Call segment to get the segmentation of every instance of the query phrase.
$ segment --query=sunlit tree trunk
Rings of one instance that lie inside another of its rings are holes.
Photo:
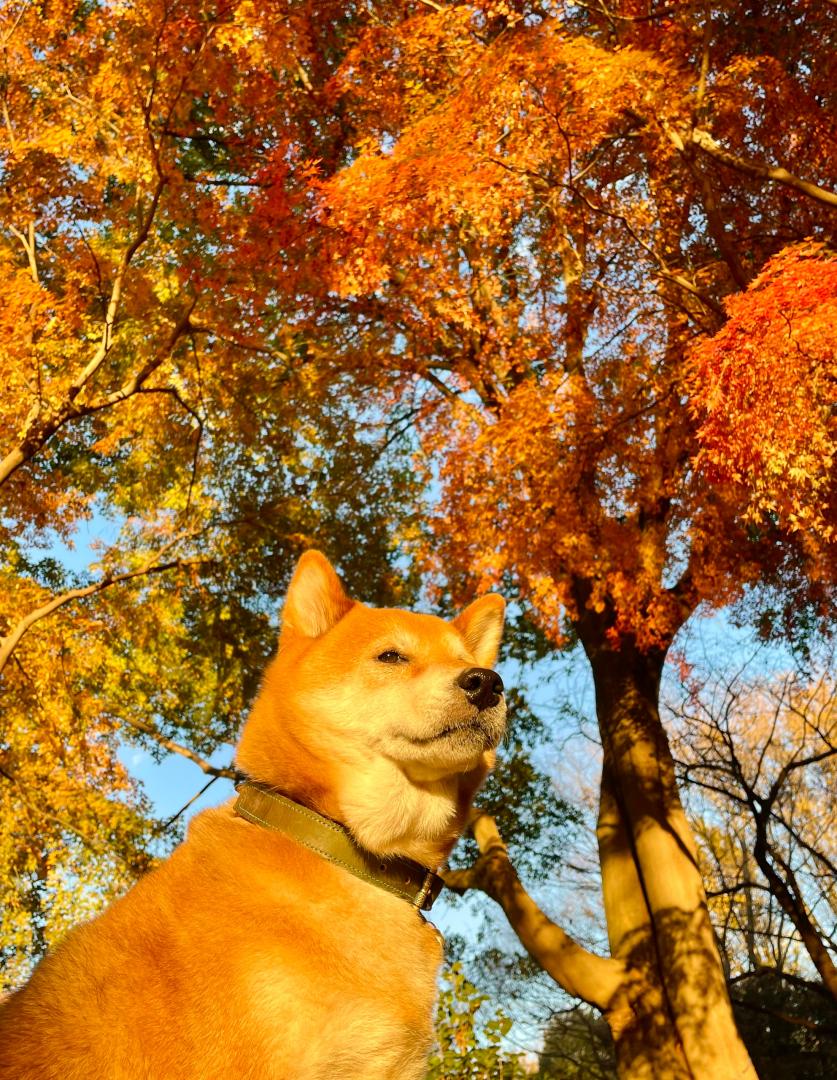
[[[658,695],[664,652],[642,652],[626,643],[617,651],[609,647],[601,627],[585,614],[581,636],[594,672],[597,711],[604,754],[598,833],[604,902],[611,957],[596,956],[577,943],[541,911],[518,879],[493,819],[478,815],[472,827],[481,854],[472,868],[448,873],[445,881],[455,890],[481,889],[500,905],[525,949],[565,991],[600,1009],[612,1030],[621,1080],[756,1080],[756,1074],[736,1028],[696,859],[695,844],[676,789],[672,757],[658,711]]]
[[[631,1012],[621,1011],[611,1019],[621,1076],[633,1080],[691,1076],[698,1080],[723,1080],[756,1076],[736,1028],[697,863],[695,844],[676,789],[673,762],[657,706],[664,651],[641,652],[624,641],[618,651],[608,647],[604,635],[587,623],[581,637],[593,669],[597,713],[603,748],[603,778],[598,827],[604,902],[611,952],[638,981],[641,992],[632,994]]]

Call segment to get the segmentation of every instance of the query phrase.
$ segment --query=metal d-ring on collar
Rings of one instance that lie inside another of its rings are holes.
[[[420,911],[429,911],[443,886],[443,880],[431,870],[412,860],[401,857],[383,860],[360,847],[343,826],[262,785],[246,780],[237,785],[238,797],[234,807],[235,814],[261,827],[288,835],[319,855],[367,882],[405,899]]]

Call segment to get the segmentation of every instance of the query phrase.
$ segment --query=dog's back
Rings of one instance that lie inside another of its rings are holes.
[[[290,834],[246,820],[229,804],[197,815],[182,846],[99,918],[79,928],[37,968],[29,984],[0,1008],[0,1080],[140,1080],[229,1080],[251,1077],[280,1080],[420,1078],[426,1066],[441,945],[438,935],[413,904],[331,860]],[[494,597],[475,602],[454,626],[428,616],[368,609],[347,599],[323,556],[310,553],[302,559],[287,598],[281,644],[241,740],[237,762],[265,791],[283,791],[312,814],[342,822],[361,849],[380,858],[382,868],[405,857],[431,869],[444,860],[462,825],[470,800],[489,767],[503,727],[503,703],[467,672],[486,672],[499,638],[503,604]]]

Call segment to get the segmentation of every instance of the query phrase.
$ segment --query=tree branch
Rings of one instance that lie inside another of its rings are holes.
[[[717,301],[703,293],[691,282],[681,274],[671,269],[661,254],[657,251],[638,234],[624,215],[593,203],[582,189],[573,188],[569,189],[594,212],[620,222],[635,242],[645,250],[658,267],[656,275],[676,285],[696,298],[705,308],[721,318],[725,318],[724,309]]]
[[[473,888],[483,891],[501,906],[514,930],[529,953],[566,992],[604,1011],[612,1007],[626,980],[626,969],[621,962],[594,954],[577,943],[543,913],[524,889],[509,859],[507,850],[493,818],[478,812],[471,826],[481,854],[469,869],[444,872],[443,876],[447,886],[459,894]]]
[[[743,972],[730,978],[729,980],[731,987],[748,979],[773,976],[790,984],[829,1000],[831,996],[821,982],[817,982],[787,971],[787,970],[769,965],[760,965],[756,970]]]
[[[778,903],[795,927],[824,985],[837,1001],[837,969],[822,938],[809,914],[794,874],[790,866],[770,844],[767,835],[768,809],[755,814],[757,835],[753,853],[757,864],[764,875],[772,892]],[[782,873],[775,868],[774,862],[778,865]]]
[[[178,811],[156,827],[155,832],[159,834],[166,831],[220,778],[218,775],[212,775],[207,783],[202,786]]]
[[[124,581],[151,574],[161,573],[173,568],[187,565],[184,560],[177,559],[162,563],[152,564],[136,570],[118,574],[109,574],[91,585],[74,589],[55,597],[44,605],[31,611],[19,621],[9,633],[0,639],[0,674],[2,672],[21,640],[34,624],[67,604],[77,600],[86,598]]]
[[[77,397],[106,360],[113,347],[115,325],[122,294],[124,280],[133,257],[148,237],[166,181],[159,179],[135,237],[124,251],[114,278],[99,346],[84,369],[75,377],[66,390],[62,401],[42,417],[40,400],[36,402],[26,419],[22,436],[17,446],[5,456],[0,465],[0,485],[36,454],[67,421],[86,414],[74,404]],[[30,262],[34,259],[34,232],[30,236],[32,251]]]
[[[29,267],[31,278],[34,284],[39,284],[39,272],[38,272],[34,221],[30,221],[25,235],[13,225],[8,226],[9,230],[20,242],[24,249]]]
[[[837,1029],[823,1025],[817,1022],[801,1016],[795,1016],[789,1013],[771,1008],[752,1001],[731,996],[732,1003],[738,1006],[767,1016],[778,1019],[788,1024],[801,1027],[819,1034],[827,1034],[832,1037],[837,1033]]]
[[[175,325],[164,347],[160,350],[137,372],[116,390],[99,401],[86,405],[77,405],[75,399],[83,384],[80,379],[69,389],[63,401],[45,417],[40,417],[40,405],[36,404],[27,419],[23,436],[17,446],[0,461],[0,487],[23,465],[34,457],[67,422],[87,416],[119,403],[134,394],[149,376],[165,362],[179,339],[190,326],[189,318],[196,302],[193,298]]]
[[[719,145],[705,129],[695,127],[684,139],[683,135],[664,125],[664,130],[674,145],[683,152],[688,144],[695,146],[708,156],[737,171],[752,177],[789,186],[821,204],[831,207],[837,207],[837,194],[815,184],[798,177],[782,167],[767,165],[737,156]]]
[[[107,310],[99,348],[83,371],[67,390],[67,398],[71,403],[105,360],[112,347],[114,327],[123,289],[124,279],[133,257],[148,237],[165,183],[161,178],[157,183],[148,208],[142,220],[139,231],[132,242],[124,251],[113,284]]]
[[[225,778],[237,781],[243,778],[243,774],[231,766],[219,767],[213,765],[190,748],[178,743],[164,735],[153,725],[124,715],[121,719],[131,727],[143,734],[150,737],[161,746],[170,751],[184,757],[197,765],[206,774],[216,778]]]

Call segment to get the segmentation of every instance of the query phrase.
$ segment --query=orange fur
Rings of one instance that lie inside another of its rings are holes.
[[[234,815],[231,803],[196,815],[183,845],[100,917],[76,929],[38,966],[28,985],[0,1006],[0,1080],[334,1080],[418,1080],[425,1072],[441,947],[438,936],[409,903],[359,879],[283,835],[260,828]],[[301,558],[286,600],[280,645],[241,737],[237,760],[244,772],[347,826],[357,839],[378,856],[405,855],[433,868],[445,860],[464,822],[472,796],[491,767],[505,717],[502,702],[477,715],[454,680],[465,668],[494,663],[504,608],[498,596],[478,599],[452,625],[430,616],[368,608],[347,598],[325,557],[311,551]],[[391,649],[408,659],[388,664],[376,658]]]

